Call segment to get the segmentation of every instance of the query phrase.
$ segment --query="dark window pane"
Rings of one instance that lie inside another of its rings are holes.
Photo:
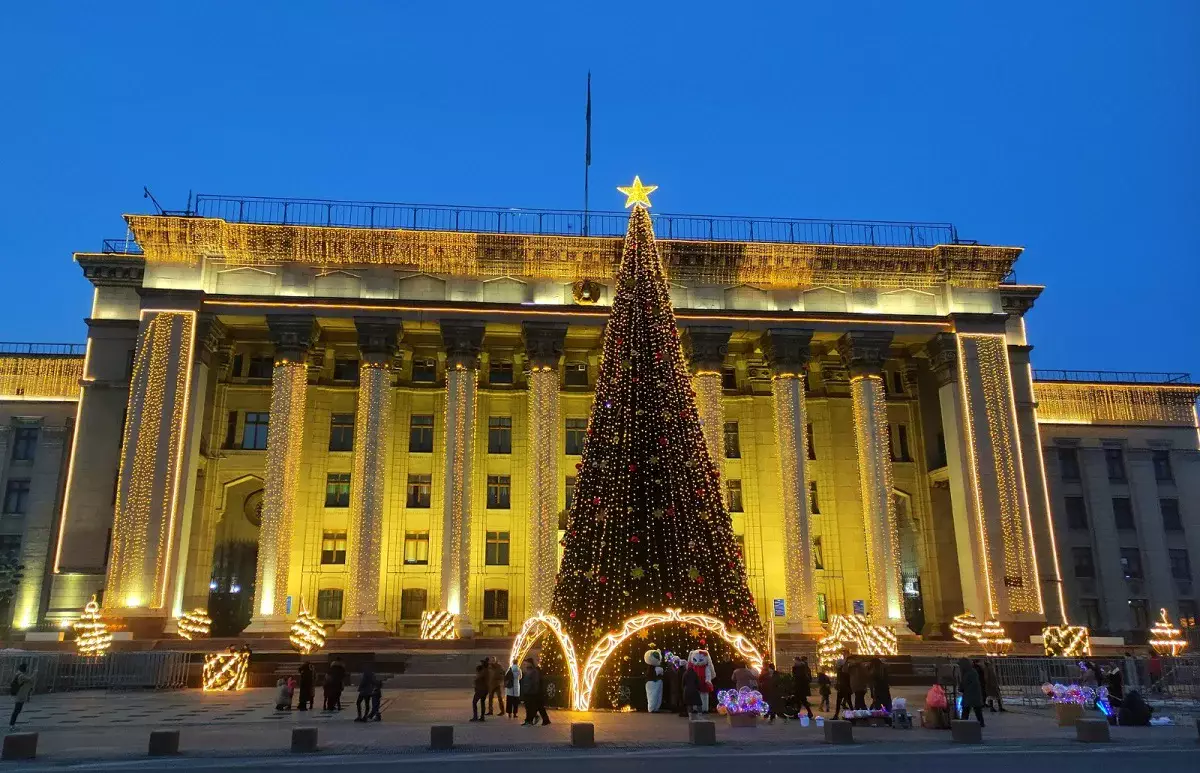
[[[583,362],[572,362],[566,364],[565,377],[565,385],[575,387],[587,387],[589,383],[588,377],[587,364]]]
[[[12,461],[33,461],[36,448],[39,431],[37,427],[30,427],[18,426],[13,433],[13,446]]]
[[[738,388],[736,372],[735,368],[722,368],[722,388],[725,390],[734,391]]]
[[[812,558],[814,570],[823,570],[824,566],[823,549],[821,537],[812,538]]]
[[[727,494],[727,510],[732,513],[743,512],[742,489],[742,484],[740,480],[727,480],[726,484]]]
[[[1081,599],[1080,604],[1080,608],[1083,614],[1083,618],[1085,623],[1091,631],[1104,631],[1103,621],[1100,612],[1099,600],[1095,599]]]
[[[331,414],[331,428],[329,446],[329,451],[349,451],[353,450],[355,423],[355,415],[351,413]]]
[[[809,481],[809,494],[810,514],[815,515],[820,514],[818,491],[817,481]]]
[[[1061,474],[1062,479],[1068,481],[1079,481],[1081,477],[1077,448],[1059,448],[1057,451]]]
[[[323,589],[318,591],[317,604],[317,617],[321,620],[342,620],[343,593],[342,589]]]
[[[433,434],[434,420],[432,415],[412,415],[410,422],[410,432],[409,451],[415,453],[430,453],[433,449]]]
[[[807,456],[808,460],[813,460],[817,459],[817,455],[815,445],[813,431],[813,425],[810,423],[806,425],[806,434]]]
[[[487,477],[487,509],[510,509],[510,476],[504,475],[492,475]]]
[[[273,356],[251,356],[248,361],[247,378],[252,379],[271,379],[274,365]]]
[[[325,508],[341,508],[348,507],[350,502],[350,474],[346,473],[327,474],[327,480],[325,500]]]
[[[243,429],[242,448],[249,450],[263,450],[267,449],[269,419],[269,414],[265,412],[248,412],[245,416],[245,421]]]
[[[1069,496],[1065,498],[1065,506],[1068,528],[1074,530],[1086,530],[1088,527],[1088,517],[1084,498],[1077,496]]]
[[[489,589],[484,591],[484,619],[491,621],[504,621],[508,620],[508,591],[504,589]]]
[[[1120,560],[1125,579],[1142,579],[1143,575],[1140,551],[1136,548],[1120,548]]]
[[[3,514],[10,515],[22,515],[27,513],[31,482],[27,478],[18,480],[9,480],[6,485],[3,506]]]
[[[410,474],[408,478],[406,506],[410,508],[431,508],[431,482],[432,476],[428,474]]]
[[[322,538],[321,565],[344,565],[346,561],[346,531],[324,531]]]
[[[1132,509],[1131,499],[1127,497],[1117,497],[1112,499],[1112,504],[1116,528],[1120,530],[1135,530],[1136,526]]]
[[[565,443],[565,453],[568,455],[582,455],[586,434],[587,420],[582,418],[566,418]]]
[[[1162,514],[1163,526],[1166,531],[1183,531],[1183,527],[1179,507],[1179,500],[1174,498],[1165,498],[1159,500],[1160,508]]]
[[[412,371],[412,382],[417,383],[434,383],[436,380],[436,360],[432,358],[418,358],[413,360]]]
[[[335,359],[333,369],[333,379],[336,381],[357,383],[359,376],[359,361],[354,359]]]
[[[1114,448],[1104,449],[1108,476],[1110,481],[1119,482],[1124,482],[1126,478],[1122,449]]]
[[[419,621],[427,608],[427,590],[423,588],[406,588],[401,591],[401,602],[400,619],[407,621]]]
[[[1168,482],[1173,481],[1173,474],[1169,452],[1165,450],[1157,450],[1153,452],[1152,457],[1156,480],[1162,482]]]
[[[1192,580],[1189,555],[1186,548],[1173,549],[1168,550],[1172,577],[1177,580]]]
[[[576,480],[576,476],[567,476],[565,479],[565,508],[569,510],[572,507]]]
[[[489,437],[488,454],[511,454],[512,421],[511,417],[489,417]]]
[[[1088,547],[1074,547],[1071,549],[1074,567],[1074,576],[1078,578],[1095,578],[1095,571],[1092,550]]]
[[[513,383],[513,366],[512,362],[505,361],[497,362],[494,361],[489,363],[489,373],[488,378],[489,384],[500,384],[505,385]]]
[[[741,458],[739,428],[738,422],[724,422],[724,432],[725,454],[726,458]]]
[[[492,566],[509,566],[509,531],[487,531],[486,535],[485,554],[485,565]]]

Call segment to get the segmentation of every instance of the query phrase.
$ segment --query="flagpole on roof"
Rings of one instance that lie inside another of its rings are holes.
[[[584,211],[582,231],[585,236],[589,234],[588,212],[589,208],[589,176],[591,160],[591,134],[592,112],[591,87],[591,75],[589,69],[587,77],[587,92],[586,113],[585,117],[586,123],[585,168]]]

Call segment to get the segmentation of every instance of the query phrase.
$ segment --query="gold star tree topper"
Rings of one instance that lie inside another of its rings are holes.
[[[648,195],[658,189],[656,185],[646,186],[642,184],[639,176],[635,175],[633,183],[629,186],[618,186],[616,190],[626,195],[625,207],[641,205],[648,209],[651,205]]]

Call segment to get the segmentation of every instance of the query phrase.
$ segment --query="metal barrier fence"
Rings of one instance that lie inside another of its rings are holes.
[[[20,664],[28,664],[28,671],[35,676],[35,693],[42,693],[92,689],[121,690],[144,689],[177,689],[186,687],[189,669],[194,653],[180,652],[140,652],[110,653],[100,658],[61,653],[30,653],[0,653],[0,685],[9,686]]]
[[[1125,691],[1137,690],[1156,708],[1172,713],[1200,714],[1200,657],[1191,657],[1150,659],[1142,658],[1088,658],[1106,672],[1114,667],[1121,670]],[[1078,660],[1069,658],[1008,658],[993,659],[1004,700],[1035,708],[1049,708],[1050,702],[1040,689],[1044,683],[1079,684],[1083,675]]]

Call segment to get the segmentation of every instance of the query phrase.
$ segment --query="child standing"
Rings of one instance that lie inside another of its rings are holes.
[[[819,710],[823,712],[828,712],[830,708],[831,680],[828,674],[822,670],[819,674],[817,679],[819,688],[820,702]]]

